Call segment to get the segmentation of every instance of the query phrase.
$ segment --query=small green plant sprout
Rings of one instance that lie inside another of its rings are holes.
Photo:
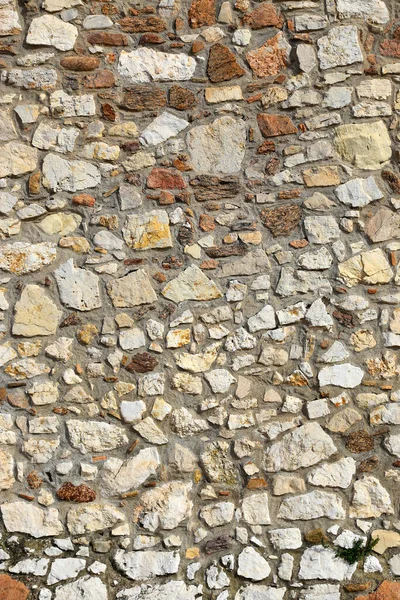
[[[371,539],[370,537],[365,544],[362,539],[356,539],[353,544],[351,548],[336,547],[335,556],[343,559],[349,564],[353,564],[360,561],[365,559],[368,555],[372,553],[373,548],[375,547],[379,540],[379,538]]]

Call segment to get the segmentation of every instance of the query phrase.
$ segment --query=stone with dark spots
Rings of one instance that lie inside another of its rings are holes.
[[[286,236],[297,228],[301,220],[302,214],[301,208],[297,205],[289,205],[271,209],[264,209],[259,215],[264,226],[270,230],[274,237],[282,236]]]
[[[215,258],[223,258],[233,256],[242,256],[246,254],[248,250],[247,246],[245,244],[240,243],[236,244],[231,244],[219,246],[215,246],[204,249],[208,257]]]
[[[128,372],[145,373],[153,371],[158,364],[158,360],[152,355],[147,352],[138,353],[132,357],[131,361],[127,364],[125,368]]]
[[[193,0],[188,13],[188,19],[190,27],[193,29],[199,28],[207,25],[211,25],[215,24],[216,20],[216,4],[215,0]]]
[[[99,31],[95,32],[88,33],[87,39],[89,43],[94,45],[115,46],[119,47],[128,45],[128,38],[126,35],[119,33],[114,33],[103,31]]]
[[[207,541],[204,546],[204,550],[207,555],[226,550],[230,547],[232,540],[230,536],[225,534],[213,539]]]
[[[217,176],[200,175],[190,181],[191,188],[194,188],[194,194],[197,201],[202,202],[213,200],[220,200],[226,198],[233,198],[239,194],[241,190],[239,179],[235,176]]]
[[[158,87],[150,85],[138,85],[124,91],[125,92],[122,100],[119,105],[135,112],[138,112],[148,110],[155,110],[166,105],[167,101],[166,92]]]
[[[132,17],[125,17],[119,20],[118,22],[122,30],[123,31],[129,33],[136,33],[153,32],[158,33],[166,30],[166,22],[161,18],[155,15],[140,15]]]
[[[196,105],[196,96],[191,90],[175,85],[170,88],[169,95],[169,105],[177,110],[183,111],[184,110],[188,110],[192,108]]]
[[[61,486],[56,493],[57,496],[60,500],[78,503],[86,503],[94,501],[96,498],[96,492],[88,486],[84,484],[75,485],[70,482],[65,482]]]
[[[228,48],[220,43],[216,43],[211,47],[208,60],[207,69],[207,74],[210,80],[214,83],[233,80],[232,79],[240,77],[245,74],[245,71],[238,63],[234,53]]]
[[[359,430],[349,434],[346,440],[345,446],[349,450],[354,453],[361,453],[369,451],[374,449],[374,437],[364,430]]]

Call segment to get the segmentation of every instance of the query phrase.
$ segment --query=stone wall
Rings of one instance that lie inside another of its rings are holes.
[[[0,0],[0,367],[0,600],[373,600],[400,599],[400,521],[399,517],[400,451],[400,288],[400,151],[400,3],[396,0],[159,0],[133,3],[109,0]]]

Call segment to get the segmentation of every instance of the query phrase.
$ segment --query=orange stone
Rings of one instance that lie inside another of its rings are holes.
[[[379,587],[376,591],[365,596],[358,596],[355,600],[399,600],[400,596],[400,582],[389,581],[385,580]]]
[[[276,76],[289,64],[289,57],[291,48],[282,32],[279,32],[278,34],[271,38],[259,48],[249,52],[246,56],[248,62],[253,72],[253,74],[259,77]]]
[[[261,132],[264,137],[274,137],[296,133],[297,132],[297,128],[289,117],[285,115],[261,113],[257,115],[257,122]]]
[[[216,16],[215,15],[216,11],[215,0],[193,0],[189,10],[188,16],[189,24],[192,29],[195,29],[203,26],[215,24],[216,20]]]
[[[94,197],[90,195],[82,193],[82,194],[75,195],[72,199],[73,204],[78,205],[90,207],[93,207],[96,201]]]
[[[115,77],[111,70],[104,69],[94,74],[88,75],[85,77],[83,83],[85,88],[93,89],[104,88],[112,88],[115,84]]]
[[[282,29],[284,21],[280,13],[279,13],[274,5],[264,1],[261,5],[251,12],[246,14],[243,20],[244,24],[250,27],[251,29],[256,30],[266,27],[274,27]]]
[[[229,48],[219,43],[217,43],[211,47],[207,67],[207,74],[210,80],[214,83],[228,81],[234,78],[240,77],[245,74],[244,69],[238,64],[234,53]]]
[[[92,56],[69,56],[61,59],[60,63],[63,68],[74,71],[91,71],[97,68],[100,64],[100,59],[96,57]]]
[[[29,594],[29,590],[23,583],[11,578],[8,574],[0,574],[0,600],[26,600]]]

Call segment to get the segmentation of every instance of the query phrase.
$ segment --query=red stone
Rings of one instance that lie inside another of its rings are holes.
[[[69,56],[61,59],[60,64],[63,67],[69,70],[76,71],[91,71],[95,69],[100,65],[100,61],[98,57],[90,56]]]
[[[274,137],[284,135],[292,134],[297,132],[297,128],[289,117],[285,115],[261,113],[257,115],[257,120],[260,131],[264,137]]]
[[[357,596],[356,600],[400,600],[400,583],[386,580],[379,587],[376,591],[365,596]]]
[[[380,53],[384,56],[400,58],[400,41],[396,40],[391,40],[385,39],[380,45]]]
[[[115,84],[115,77],[111,70],[104,69],[94,74],[89,75],[85,77],[83,83],[85,88],[93,89],[104,88],[112,88]]]
[[[171,169],[163,168],[154,168],[148,177],[147,182],[147,187],[151,189],[182,189],[186,187],[186,183],[182,177],[179,172]]]
[[[128,40],[127,36],[119,33],[114,33],[102,31],[88,33],[87,39],[89,43],[94,45],[117,46],[128,46]]]
[[[264,2],[253,11],[245,15],[243,20],[244,24],[250,27],[251,29],[256,30],[266,27],[274,27],[282,29],[284,21],[280,13],[279,13],[274,5],[267,2]]]
[[[154,44],[161,44],[165,43],[165,41],[163,37],[155,33],[145,33],[140,37],[139,44],[139,45]]]
[[[189,10],[188,17],[190,27],[194,29],[199,28],[203,26],[215,24],[216,20],[216,16],[215,15],[216,11],[215,0],[193,0]]]
[[[0,600],[26,600],[29,594],[29,590],[23,583],[11,578],[8,574],[0,574]]]

